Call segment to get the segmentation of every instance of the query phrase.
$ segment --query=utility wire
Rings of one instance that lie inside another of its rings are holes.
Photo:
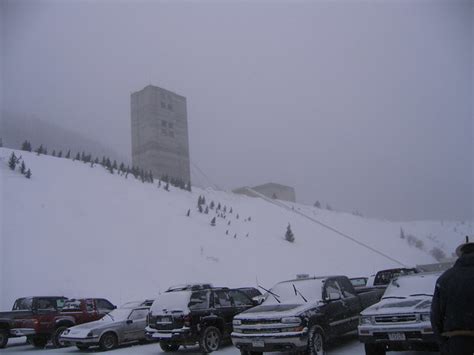
[[[370,250],[375,253],[388,259],[406,268],[406,265],[400,261],[360,241],[353,237],[330,226],[320,221],[301,212],[291,208],[285,204],[280,201],[273,200],[262,194],[248,187],[247,188],[250,193],[254,193],[266,201],[275,205],[281,207],[298,214],[307,219],[349,240],[361,246]]]
[[[215,189],[223,191],[223,189],[221,188],[210,179],[197,165],[197,164],[191,161],[192,166],[206,179]]]

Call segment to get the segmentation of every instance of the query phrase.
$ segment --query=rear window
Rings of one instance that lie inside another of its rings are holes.
[[[393,270],[389,270],[381,271],[377,273],[374,281],[374,285],[378,286],[383,285],[388,285],[393,278],[403,275],[407,275],[417,273],[416,269],[391,269]]]

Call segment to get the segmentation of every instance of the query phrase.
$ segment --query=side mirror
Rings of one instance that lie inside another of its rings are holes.
[[[126,324],[132,324],[133,322],[133,320],[129,319],[126,321]]]
[[[115,305],[114,304],[113,309],[117,309],[117,306]]]
[[[330,292],[327,297],[326,300],[329,301],[333,301],[340,300],[341,298],[341,297],[340,293],[336,292]]]

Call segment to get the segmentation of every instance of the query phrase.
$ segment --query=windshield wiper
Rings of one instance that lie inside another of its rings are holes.
[[[260,285],[257,286],[273,296],[278,303],[282,303],[281,302],[279,299],[280,296],[279,296],[273,292],[265,288]]]
[[[108,313],[105,314],[110,317],[113,321],[115,321],[112,315]]]
[[[433,295],[429,294],[421,293],[417,293],[419,294],[412,294],[409,296],[426,296],[433,297]]]
[[[391,298],[398,299],[406,299],[406,297],[402,296],[388,296],[386,297],[382,297],[382,299],[393,299]]]
[[[293,283],[292,285],[296,296],[297,295],[299,294],[306,303],[308,302],[306,298],[302,295],[302,293],[298,290],[297,289]]]

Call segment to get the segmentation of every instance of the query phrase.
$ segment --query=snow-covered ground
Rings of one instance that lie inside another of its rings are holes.
[[[263,200],[225,192],[194,188],[192,193],[171,187],[169,193],[155,184],[143,183],[130,176],[112,175],[101,166],[90,166],[81,162],[17,151],[33,174],[30,180],[8,168],[7,162],[12,150],[0,147],[0,175],[3,216],[0,243],[0,306],[9,310],[15,298],[27,295],[53,295],[106,297],[116,304],[131,300],[154,297],[171,285],[187,282],[209,282],[224,286],[255,286],[257,281],[267,287],[281,280],[292,278],[299,272],[313,275],[344,274],[351,276],[369,275],[383,268],[396,267],[396,263],[333,232],[296,213],[300,212],[327,224],[408,265],[435,262],[429,251],[436,246],[449,255],[465,235],[472,232],[473,222],[417,222],[401,223],[365,218],[346,213],[329,211],[299,204],[287,204],[290,209],[280,207]],[[227,210],[225,217],[218,217],[215,228],[209,223],[216,214],[215,209],[206,214],[197,212],[198,195],[204,195],[208,206],[211,201]],[[402,227],[406,236],[411,235],[422,241],[418,248],[399,236]],[[295,243],[284,241],[284,235],[289,222],[295,236]],[[190,208],[190,217],[185,216]]]
[[[328,349],[327,355],[365,355],[363,345],[359,343],[354,334],[343,338],[336,344],[331,344]],[[128,345],[124,346],[112,351],[106,353],[108,354],[123,354],[146,355],[168,354],[161,351],[158,344],[149,344],[147,345]],[[2,354],[20,354],[32,351],[37,351],[31,346],[26,344],[24,338],[12,339],[9,347],[1,350]],[[84,354],[97,352],[96,348],[85,351],[80,351],[74,347],[58,349],[48,348],[40,352],[45,355],[51,354]],[[240,351],[231,345],[228,345],[221,348],[216,354],[227,355],[239,355]],[[180,348],[176,354],[202,354],[196,349],[191,347],[186,349]],[[420,353],[412,352],[393,352],[393,354],[404,355],[414,355]],[[438,353],[423,352],[424,355],[433,355]],[[279,353],[272,353],[276,355]]]

